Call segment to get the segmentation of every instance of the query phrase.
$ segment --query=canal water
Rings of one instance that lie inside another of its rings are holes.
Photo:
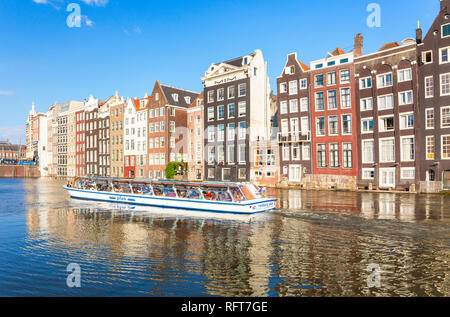
[[[450,196],[378,193],[324,192],[315,191],[271,190],[267,195],[279,198],[280,208],[274,212],[252,216],[225,216],[184,212],[73,200],[61,189],[62,183],[54,180],[38,179],[0,179],[0,296],[450,296]],[[67,266],[75,262],[80,268],[80,288],[69,288]]]

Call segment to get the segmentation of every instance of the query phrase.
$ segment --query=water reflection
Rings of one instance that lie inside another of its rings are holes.
[[[0,242],[11,264],[0,275],[0,294],[111,296],[199,296],[208,295],[231,296],[367,296],[375,295],[406,296],[450,296],[448,265],[450,255],[449,198],[444,196],[403,195],[384,193],[365,193],[273,190],[267,194],[280,198],[280,210],[265,215],[224,217],[213,214],[187,215],[166,210],[141,208],[107,203],[101,204],[68,199],[58,183],[41,180],[25,180],[26,228],[25,239],[8,248]],[[69,290],[64,286],[66,265],[72,262],[80,263],[83,271],[82,288],[78,290]],[[382,288],[369,290],[366,282],[368,275],[366,268],[369,263],[378,263],[382,269]],[[28,264],[31,274],[8,280],[4,276],[20,276],[16,262]],[[17,249],[21,250],[20,257],[14,256]]]

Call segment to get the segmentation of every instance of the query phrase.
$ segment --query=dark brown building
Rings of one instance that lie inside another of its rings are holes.
[[[310,106],[310,68],[297,59],[297,53],[292,53],[287,56],[287,60],[282,72],[281,76],[277,78],[277,83],[278,95],[277,99],[278,107],[278,126],[279,130],[278,137],[280,157],[280,167],[281,181],[287,181],[291,183],[301,183],[303,176],[311,173],[311,120],[310,115],[311,111]]]
[[[407,39],[399,43],[395,42],[386,44],[377,52],[357,57],[354,62],[355,67],[357,108],[358,159],[359,163],[358,176],[358,187],[363,188],[400,189],[408,190],[418,183],[417,144],[416,137],[418,133],[418,95],[416,49],[416,41],[412,39]]]
[[[450,0],[440,0],[440,11],[422,42],[422,31],[419,27],[417,32],[419,69],[420,109],[420,115],[418,139],[418,148],[422,151],[418,152],[418,161],[420,165],[420,191],[435,192],[443,189],[450,189]]]
[[[86,163],[86,174],[89,176],[99,176],[99,149],[98,145],[99,141],[99,133],[98,112],[99,108],[98,101],[91,96],[86,106],[85,117],[85,129],[86,155],[85,159]]]

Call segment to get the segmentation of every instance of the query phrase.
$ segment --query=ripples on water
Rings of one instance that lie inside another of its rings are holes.
[[[61,188],[62,183],[48,180],[2,180],[0,185],[0,252],[3,261],[0,270],[0,296],[7,296],[306,296],[449,296],[450,224],[450,196],[395,194],[272,190],[267,194],[280,199],[280,209],[271,213],[252,216],[228,216],[188,212],[189,216],[182,212],[122,205],[71,200]],[[78,263],[82,269],[81,289],[71,289],[66,286],[66,268],[69,263]],[[371,262],[381,266],[381,287],[369,289],[366,282],[369,274],[366,269]]]

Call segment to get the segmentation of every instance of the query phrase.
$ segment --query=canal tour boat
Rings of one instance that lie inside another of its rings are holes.
[[[72,198],[147,206],[188,210],[223,213],[244,214],[253,214],[266,212],[275,209],[277,200],[263,197],[264,188],[260,189],[250,183],[191,182],[164,180],[131,180],[104,178],[75,178],[74,182],[70,182],[64,187]]]

